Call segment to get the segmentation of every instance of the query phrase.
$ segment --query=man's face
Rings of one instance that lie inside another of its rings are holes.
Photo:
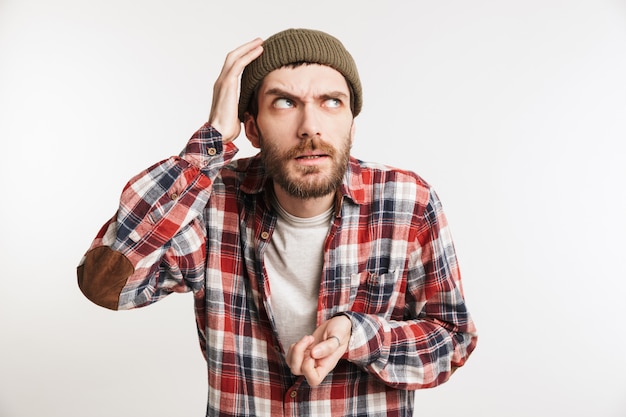
[[[295,68],[285,67],[270,72],[263,81],[258,92],[258,114],[256,120],[249,116],[245,122],[246,133],[253,145],[259,148],[268,173],[275,183],[293,196],[304,199],[321,197],[334,192],[340,183],[347,167],[354,132],[349,89],[345,78],[337,71],[327,66],[314,64],[296,66]]]

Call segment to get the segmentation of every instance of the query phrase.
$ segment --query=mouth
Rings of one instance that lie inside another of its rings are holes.
[[[295,162],[301,166],[311,167],[318,166],[326,162],[329,156],[328,154],[307,154],[303,155],[295,156]]]
[[[329,155],[323,154],[312,154],[310,155],[304,155],[298,156],[294,159],[299,160],[313,160],[327,157]]]

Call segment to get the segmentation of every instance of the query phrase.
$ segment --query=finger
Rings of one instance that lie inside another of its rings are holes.
[[[215,82],[214,87],[211,109],[209,116],[209,123],[220,133],[225,144],[233,140],[239,135],[241,128],[240,121],[238,115],[239,85],[239,78],[245,67],[262,53],[262,40],[258,38],[249,42],[230,52],[227,56],[224,65],[220,74]]]
[[[262,39],[258,37],[238,47],[229,53],[227,56],[236,59],[245,55],[256,48],[263,43]]]
[[[286,359],[287,363],[291,370],[294,375],[302,375],[302,365],[305,359],[305,358],[309,357],[309,352],[308,350],[314,339],[311,335],[305,336],[299,341],[291,345],[287,353]]]
[[[318,361],[313,358],[309,356],[303,361],[301,369],[302,371],[302,375],[304,375],[307,381],[310,386],[315,387],[319,385],[327,375],[329,370],[322,366]]]
[[[228,76],[233,74],[238,76],[248,64],[258,57],[262,53],[263,49],[262,47],[263,39],[257,38],[231,51],[227,56],[222,71],[223,76]]]
[[[233,87],[237,86],[239,78],[245,67],[260,55],[264,51],[261,45],[262,41],[258,39],[235,50],[229,53],[227,56],[221,71],[215,83],[215,89],[218,90],[225,85]]]
[[[328,356],[336,352],[340,348],[342,344],[340,340],[337,336],[330,336],[325,340],[316,345],[311,351],[311,356],[316,359],[320,359]]]
[[[309,384],[314,387],[319,385],[337,365],[340,356],[331,356],[333,355],[319,359],[316,359],[310,356],[306,357],[303,362],[301,370],[306,379]]]

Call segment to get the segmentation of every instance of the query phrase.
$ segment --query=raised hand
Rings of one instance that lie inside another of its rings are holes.
[[[233,141],[239,134],[241,130],[241,123],[238,117],[239,85],[239,79],[245,67],[263,52],[262,44],[264,40],[257,38],[239,47],[228,54],[220,74],[217,79],[214,85],[212,103],[209,119],[211,126],[221,133],[223,142],[226,143]]]

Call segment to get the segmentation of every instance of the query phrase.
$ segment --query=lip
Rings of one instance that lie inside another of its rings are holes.
[[[316,165],[324,161],[328,158],[328,154],[321,154],[311,153],[309,154],[305,154],[297,156],[295,159],[299,164],[308,165]]]

